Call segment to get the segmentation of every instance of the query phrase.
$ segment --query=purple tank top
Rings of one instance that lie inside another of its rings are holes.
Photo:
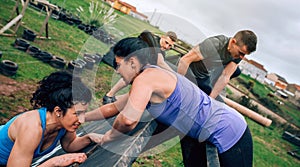
[[[148,103],[147,109],[152,116],[158,121],[167,125],[174,127],[183,133],[202,142],[206,140],[212,143],[218,148],[218,152],[221,153],[231,148],[241,137],[246,129],[247,125],[242,115],[233,109],[224,104],[213,99],[208,96],[193,83],[183,76],[179,74],[175,73],[177,77],[177,83],[173,93],[163,102],[158,104]]]

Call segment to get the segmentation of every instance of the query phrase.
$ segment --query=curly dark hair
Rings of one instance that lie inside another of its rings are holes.
[[[34,109],[43,107],[47,108],[47,111],[53,112],[54,107],[58,106],[63,111],[63,115],[65,115],[66,111],[74,105],[79,102],[83,103],[87,103],[91,101],[92,94],[89,88],[82,82],[80,78],[73,75],[65,71],[60,71],[52,73],[48,76],[44,77],[41,81],[38,82],[39,85],[37,89],[33,94],[33,96],[30,101]]]

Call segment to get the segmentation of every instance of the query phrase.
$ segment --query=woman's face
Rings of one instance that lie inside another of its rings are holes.
[[[129,60],[125,61],[124,58],[116,56],[116,72],[121,75],[121,76],[126,84],[130,84],[133,80],[136,77],[137,73],[136,69],[138,68],[136,62],[137,61],[133,61],[134,57],[129,58]]]
[[[84,124],[85,117],[85,113],[88,107],[88,104],[77,103],[70,108],[68,108],[66,113],[61,119],[61,123],[66,130],[70,132],[75,132],[79,127],[83,122]]]

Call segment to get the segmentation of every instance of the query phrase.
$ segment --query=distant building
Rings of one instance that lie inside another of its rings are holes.
[[[287,88],[288,84],[289,83],[285,80],[286,79],[274,73],[271,73],[266,75],[266,80],[270,80],[268,82],[272,81],[270,82],[274,83],[273,87],[274,86],[279,89],[282,89],[283,90]]]
[[[294,94],[295,94],[296,99],[300,99],[300,86],[298,84],[296,88],[297,88],[297,89]]]
[[[142,20],[146,21],[148,18],[147,16],[137,11],[135,6],[133,6],[125,2],[118,0],[106,0],[106,2],[110,4],[114,9],[119,10],[119,11],[128,15],[130,15],[141,20]]]
[[[293,95],[292,98],[289,98],[290,102],[291,102],[300,108],[300,86],[296,84],[288,84],[287,88],[286,88],[289,92],[293,93],[294,97]]]
[[[252,60],[247,60],[249,59],[244,58],[239,64],[240,69],[243,74],[248,75],[252,78],[262,83],[264,83],[265,79],[266,74],[267,76],[267,71],[264,67],[264,66],[257,62]]]
[[[298,99],[300,99],[300,86],[296,84],[288,84],[287,88],[286,88],[289,92],[293,93],[295,98]]]

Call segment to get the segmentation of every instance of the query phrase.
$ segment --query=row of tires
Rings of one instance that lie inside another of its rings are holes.
[[[93,69],[95,64],[99,64],[102,60],[102,56],[99,54],[84,54],[82,59],[71,60],[71,61],[67,63],[65,59],[52,55],[53,54],[41,50],[37,47],[29,45],[31,44],[25,40],[18,38],[15,41],[14,46],[15,48],[25,52],[39,60],[45,63],[49,64],[53,67],[59,69],[65,69],[65,66],[68,71],[73,72],[77,74],[80,74],[83,70],[84,69],[92,70]],[[18,69],[18,64],[12,61],[8,60],[2,60],[0,64],[0,72],[5,75],[10,76],[11,76],[15,75]],[[0,59],[2,56],[2,52],[0,52]]]
[[[79,24],[77,27],[81,30],[99,40],[104,43],[112,45],[114,45],[116,42],[111,36],[110,34],[106,32],[103,28],[98,28],[94,26],[90,25],[83,24]]]
[[[76,16],[69,12],[65,9],[61,7],[60,6],[58,10],[53,10],[52,14],[51,15],[52,18],[62,21],[70,25],[75,25],[81,30],[90,35],[92,35],[97,39],[104,43],[113,45],[116,43],[111,35],[101,28],[98,28],[92,25],[83,24],[79,17]],[[44,6],[42,4],[30,2],[30,6],[38,10],[41,10],[46,11]]]
[[[82,23],[82,21],[77,16],[73,15],[65,9],[59,6],[58,5],[58,9],[54,9],[51,14],[51,17],[55,19],[60,20],[70,25],[74,25],[74,24],[78,25]],[[29,3],[31,7],[37,9],[35,10],[47,12],[46,8],[43,4],[36,2],[31,2]]]

